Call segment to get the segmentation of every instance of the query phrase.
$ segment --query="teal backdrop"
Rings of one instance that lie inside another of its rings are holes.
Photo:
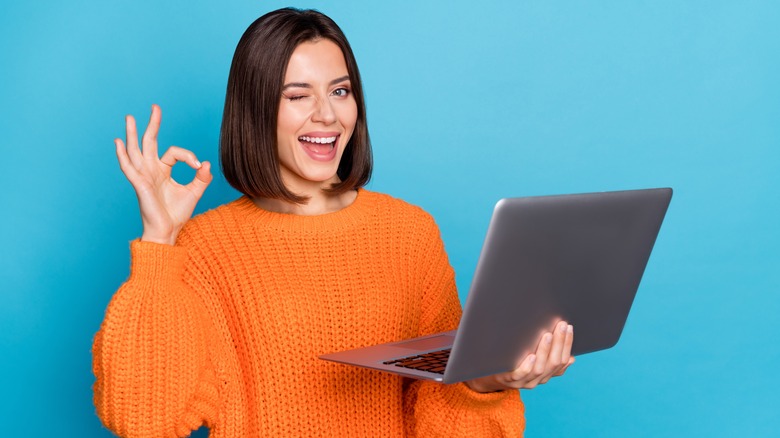
[[[581,357],[565,377],[523,394],[527,407],[527,437],[778,436],[780,395],[778,328],[780,276],[780,195],[780,2],[771,1],[412,1],[333,1],[298,3],[330,14],[350,37],[363,75],[376,163],[371,189],[392,194],[424,207],[436,217],[457,276],[461,299],[466,295],[493,203],[500,197],[671,186],[676,192],[621,339],[614,349]],[[141,232],[136,197],[117,166],[112,139],[123,134],[123,116],[129,112],[145,122],[152,102],[164,109],[160,145],[180,145],[215,163],[225,85],[232,53],[243,30],[259,15],[288,3],[276,1],[50,1],[4,2],[0,16],[0,351],[0,415],[4,436],[107,437],[92,407],[91,343],[112,294],[129,273],[128,243]],[[219,175],[198,206],[200,212],[238,196]],[[176,168],[178,178],[192,178],[191,170]]]

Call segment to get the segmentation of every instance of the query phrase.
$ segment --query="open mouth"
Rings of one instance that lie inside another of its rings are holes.
[[[336,136],[325,136],[321,137],[307,136],[298,137],[299,142],[310,157],[319,161],[326,161],[331,159],[335,156],[336,146],[339,136],[335,135]]]

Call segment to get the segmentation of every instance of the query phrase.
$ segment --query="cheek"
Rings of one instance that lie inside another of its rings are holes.
[[[346,107],[341,120],[343,126],[352,132],[356,124],[357,117],[358,111],[356,105],[353,100],[352,104]]]
[[[290,105],[286,105],[283,103],[280,107],[278,114],[277,127],[277,131],[278,135],[288,135],[293,134],[304,124],[307,119],[307,112],[304,108],[300,108]]]
[[[278,139],[285,135],[288,130],[289,132],[289,127],[291,124],[289,110],[285,110],[284,108],[280,108],[278,115],[277,122],[277,135]]]
[[[276,134],[277,140],[277,146],[280,160],[286,158],[296,146],[292,143],[296,140],[298,127],[296,120],[289,111],[280,110],[277,122],[277,130]]]

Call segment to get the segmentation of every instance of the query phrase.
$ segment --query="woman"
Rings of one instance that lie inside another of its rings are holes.
[[[571,362],[572,329],[564,321],[542,337],[537,352],[525,359],[515,371],[455,385],[415,381],[380,372],[318,361],[320,354],[455,329],[461,316],[453,274],[433,219],[422,210],[391,197],[362,189],[371,173],[371,153],[360,77],[350,46],[336,23],[318,12],[283,9],[262,16],[249,27],[238,44],[229,77],[220,144],[222,169],[228,181],[245,196],[190,220],[195,205],[212,179],[209,162],[200,163],[192,152],[171,146],[159,159],[156,140],[162,112],[155,106],[139,148],[134,118],[127,116],[127,143],[115,140],[120,167],[137,192],[144,229],[140,239],[131,243],[131,276],[114,295],[94,344],[95,403],[103,424],[122,436],[185,436],[205,423],[214,437],[281,436],[519,436],[524,426],[523,407],[516,389],[533,387],[563,373]],[[192,182],[181,186],[170,178],[171,167],[179,160],[198,170]]]

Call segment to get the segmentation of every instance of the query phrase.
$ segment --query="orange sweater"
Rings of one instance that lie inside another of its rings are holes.
[[[453,274],[434,220],[420,209],[386,195],[360,190],[354,203],[341,211],[319,216],[296,216],[263,211],[245,197],[189,220],[174,246],[135,241],[131,245],[131,275],[109,304],[103,324],[94,341],[94,402],[103,424],[121,436],[154,437],[184,437],[204,423],[211,428],[211,437],[399,437],[403,436],[440,437],[520,436],[524,427],[523,406],[516,391],[487,394],[476,394],[463,384],[449,385],[411,380],[386,373],[318,360],[320,354],[402,339],[455,328],[461,315]]]

